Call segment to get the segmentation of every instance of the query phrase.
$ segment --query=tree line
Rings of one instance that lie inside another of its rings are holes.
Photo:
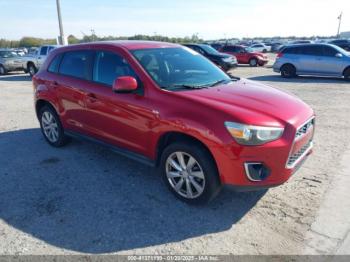
[[[197,34],[194,34],[190,37],[170,37],[158,35],[148,36],[150,35],[141,35],[141,34],[128,37],[120,36],[119,37],[111,36],[100,37],[94,34],[90,35],[85,35],[80,39],[72,35],[68,35],[68,43],[71,44],[83,43],[97,41],[120,40],[145,40],[158,41],[178,43],[202,42],[203,40],[199,38]],[[0,48],[7,48],[30,47],[37,47],[42,45],[51,44],[56,44],[56,39],[47,39],[32,37],[23,37],[19,40],[14,40],[0,39]]]

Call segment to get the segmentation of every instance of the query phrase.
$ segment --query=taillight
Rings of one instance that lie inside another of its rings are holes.
[[[284,54],[280,52],[277,54],[277,58],[281,58],[283,55]]]

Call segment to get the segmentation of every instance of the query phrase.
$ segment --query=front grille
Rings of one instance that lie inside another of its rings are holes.
[[[299,151],[295,153],[290,153],[290,156],[289,156],[285,167],[290,169],[295,167],[298,163],[308,152],[312,147],[313,145],[312,139],[313,135],[312,133],[311,139],[301,147]],[[305,123],[300,127],[297,130],[295,136],[293,145],[291,149],[293,152],[294,144],[297,142],[311,131],[312,132],[314,132],[315,120],[315,118],[312,118]]]
[[[304,156],[304,155],[312,146],[312,140],[311,140],[303,146],[299,151],[290,156],[287,163],[287,167],[290,168],[294,167],[295,163]]]
[[[295,139],[297,139],[301,137],[307,133],[309,129],[314,127],[314,118],[312,119],[307,122],[297,130],[295,137]]]

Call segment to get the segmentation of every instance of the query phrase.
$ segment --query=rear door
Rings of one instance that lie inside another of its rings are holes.
[[[317,74],[319,73],[317,67],[318,61],[322,58],[323,52],[323,50],[321,46],[313,45],[303,45],[305,46],[300,46],[297,48],[298,52],[298,54],[295,60],[297,69],[297,73],[312,74]]]
[[[65,127],[73,131],[84,132],[86,124],[85,119],[85,106],[86,86],[91,85],[91,79],[93,52],[89,50],[79,50],[75,51],[69,51],[63,54],[59,67],[58,72],[51,84],[54,89],[56,89],[56,93],[60,104],[64,111],[62,117]],[[54,63],[55,59],[51,62]]]
[[[37,61],[37,67],[40,68],[45,60],[48,52],[48,48],[50,47],[46,46],[43,46],[38,50]]]

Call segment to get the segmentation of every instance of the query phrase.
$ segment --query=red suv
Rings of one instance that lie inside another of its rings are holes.
[[[236,57],[239,64],[248,64],[253,67],[266,65],[268,62],[268,58],[265,54],[253,51],[253,50],[248,47],[245,47],[241,45],[227,45],[222,47],[219,51],[223,53],[227,53],[228,54],[233,55]]]
[[[283,184],[291,176],[311,152],[314,126],[314,114],[312,109],[298,98],[273,88],[249,80],[230,77],[207,59],[188,48],[168,43],[133,41],[119,41],[82,44],[59,48],[52,51],[40,70],[33,78],[36,111],[44,137],[50,145],[57,147],[63,146],[69,141],[69,137],[84,138],[104,145],[119,153],[157,168],[165,182],[173,193],[181,199],[191,203],[203,203],[213,198],[223,185],[231,185],[238,189],[259,189]]]

